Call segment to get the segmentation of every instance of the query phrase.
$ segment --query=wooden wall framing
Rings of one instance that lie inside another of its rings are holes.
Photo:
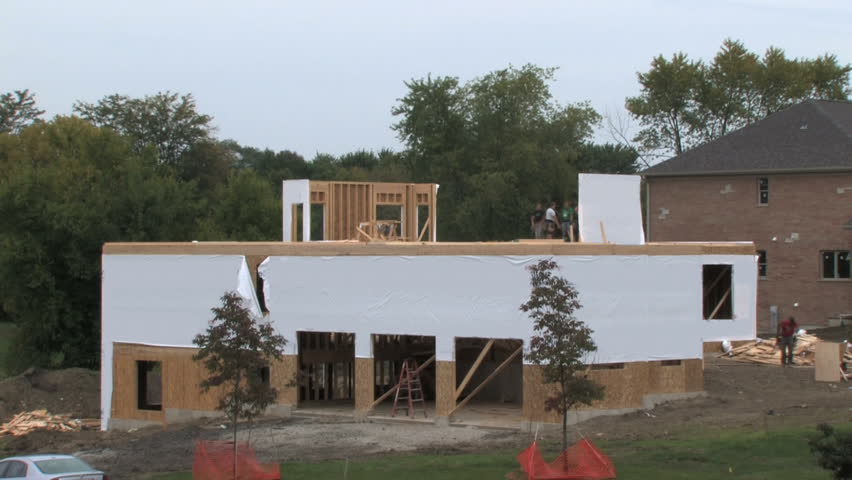
[[[316,181],[311,180],[310,185],[310,205],[323,205],[323,240],[364,240],[364,236],[359,232],[359,225],[364,224],[376,225],[376,207],[380,205],[398,205],[402,210],[399,240],[408,242],[423,241],[436,241],[436,229],[437,217],[436,206],[437,184],[347,182]],[[299,237],[296,210],[298,205],[294,204],[283,208],[293,208],[290,242],[296,242]],[[428,217],[423,229],[419,229],[418,206],[428,206]],[[303,215],[309,210],[308,206],[302,205]]]

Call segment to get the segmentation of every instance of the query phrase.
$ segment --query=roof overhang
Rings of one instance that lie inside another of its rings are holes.
[[[702,171],[692,172],[651,172],[645,171],[639,173],[644,177],[684,177],[707,176],[727,176],[750,175],[766,175],[789,174],[808,174],[831,173],[845,173],[852,172],[852,166],[847,167],[804,168],[786,169],[766,169],[732,170]]]

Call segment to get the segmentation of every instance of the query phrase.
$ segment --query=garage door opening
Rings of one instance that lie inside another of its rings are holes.
[[[462,413],[466,410],[482,409],[509,410],[521,409],[523,402],[523,341],[514,339],[462,338],[456,338],[455,347],[456,381],[455,399],[456,403],[455,412]]]
[[[380,400],[384,394],[388,396],[376,406],[375,411],[376,415],[390,415],[393,405],[395,393],[390,391],[399,383],[403,362],[408,359],[410,368],[416,363],[425,401],[424,405],[414,405],[418,416],[422,416],[422,412],[418,410],[423,406],[429,417],[433,411],[436,387],[435,352],[435,336],[387,335],[373,335],[374,377],[375,399]],[[401,401],[399,407],[403,411],[397,415],[405,416],[407,410]]]

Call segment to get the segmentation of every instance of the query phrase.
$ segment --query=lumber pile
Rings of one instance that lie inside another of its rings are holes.
[[[717,357],[726,357],[736,361],[774,365],[781,365],[781,351],[775,339],[768,340],[758,338],[757,340],[732,349],[726,353],[722,353]],[[816,343],[822,342],[817,336],[808,334],[801,334],[796,336],[796,342],[794,350],[794,359],[797,365],[814,365]],[[844,356],[844,362],[852,363],[852,355],[847,351]]]
[[[58,415],[50,414],[45,410],[37,410],[33,411],[17,413],[9,422],[0,425],[0,437],[6,435],[19,436],[23,436],[33,431],[41,430],[65,432],[76,431],[99,428],[101,422],[96,419],[73,419],[68,415]]]

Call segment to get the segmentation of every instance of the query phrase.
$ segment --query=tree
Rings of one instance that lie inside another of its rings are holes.
[[[618,144],[607,143],[605,144],[585,144],[581,147],[576,161],[578,171],[585,173],[624,174],[632,174],[637,172],[638,168],[638,153],[634,149]]]
[[[209,216],[202,224],[199,232],[201,239],[219,241],[273,241],[281,238],[282,204],[276,197],[270,184],[259,177],[251,168],[232,172],[226,184],[219,187],[209,196]]]
[[[104,97],[95,104],[77,101],[72,109],[80,116],[98,126],[111,128],[122,134],[137,139],[137,149],[140,150],[150,145],[156,149],[160,163],[177,167],[183,154],[198,142],[209,140],[213,129],[211,125],[212,117],[198,112],[192,94],[181,95],[167,91],[140,98],[133,98],[123,95],[115,94]]]
[[[686,54],[681,52],[672,56],[670,61],[659,55],[652,60],[649,72],[637,74],[641,89],[641,95],[626,99],[626,106],[633,116],[640,120],[641,129],[634,140],[647,150],[666,148],[673,150],[675,154],[680,154],[695,143],[690,136],[690,127],[695,110],[694,93],[700,81],[701,64],[689,60]]]
[[[593,401],[603,399],[605,388],[581,373],[586,367],[586,359],[589,354],[596,351],[597,347],[592,337],[592,330],[574,315],[581,307],[578,293],[571,282],[556,274],[559,267],[553,259],[544,259],[533,265],[528,266],[532,288],[529,300],[519,308],[533,320],[534,335],[530,339],[529,351],[524,355],[531,363],[542,367],[544,383],[556,385],[556,393],[546,400],[546,411],[555,411],[562,415],[562,446],[564,451],[567,447],[567,418],[569,410],[579,404],[590,405]]]
[[[840,480],[847,480],[852,479],[852,432],[838,432],[831,426],[827,424],[821,424],[817,427],[820,432],[821,436],[809,439],[809,445],[812,453],[816,455],[818,463],[821,467],[832,472],[835,479]]]
[[[554,81],[555,69],[526,65],[497,70],[463,84],[455,77],[433,77],[407,82],[408,91],[391,111],[398,119],[393,128],[407,148],[400,156],[400,163],[407,166],[413,180],[439,183],[438,207],[444,227],[439,230],[442,240],[508,240],[529,234],[529,212],[536,201],[569,199],[576,191],[576,160],[582,143],[589,138],[600,117],[587,103],[561,104],[550,93],[550,84]]]
[[[258,416],[277,399],[278,391],[261,378],[260,372],[274,360],[281,360],[286,340],[276,333],[270,322],[259,322],[244,304],[242,298],[235,292],[227,292],[221,297],[222,305],[211,309],[214,315],[205,333],[197,335],[193,342],[200,349],[192,358],[202,363],[210,375],[199,384],[204,393],[213,388],[222,388],[223,392],[217,408],[224,412],[231,423],[233,434],[234,462],[233,473],[236,480],[238,420],[245,419],[250,421]]]
[[[109,129],[96,127],[79,118],[59,117],[49,121],[24,128],[18,135],[0,134],[0,219],[0,304],[10,319],[18,325],[12,360],[17,371],[30,366],[99,368],[101,253],[103,243],[109,241],[187,241],[193,239],[199,207],[193,186],[183,183],[159,169],[152,153],[140,154],[133,151],[132,141]]]
[[[759,120],[775,112],[809,99],[847,100],[851,92],[849,75],[852,70],[852,65],[839,63],[836,56],[827,54],[811,59],[788,59],[782,49],[770,47],[762,57],[749,51],[742,42],[726,38],[718,52],[710,63],[690,60],[685,53],[676,53],[669,61],[661,55],[654,58],[649,71],[637,74],[641,89],[639,96],[626,98],[626,107],[632,116],[639,121],[641,128],[632,141],[638,145],[640,156],[649,158],[677,154]]]
[[[0,95],[0,134],[5,133],[18,133],[21,129],[38,121],[40,116],[44,114],[44,110],[36,109],[35,99],[35,95],[30,93],[26,88],[25,90],[18,90]]]

